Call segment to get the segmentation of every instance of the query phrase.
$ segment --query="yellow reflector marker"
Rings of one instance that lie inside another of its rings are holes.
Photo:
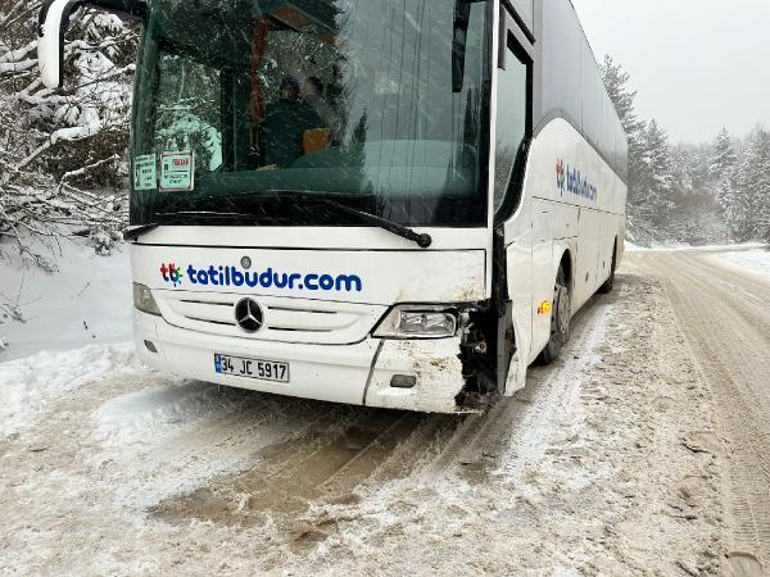
[[[540,304],[540,305],[537,310],[538,314],[541,315],[545,315],[551,312],[552,305],[550,301],[545,301]]]

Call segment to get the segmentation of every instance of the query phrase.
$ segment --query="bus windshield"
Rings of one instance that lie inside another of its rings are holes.
[[[153,0],[148,16],[139,59],[133,124],[131,224],[157,223],[163,214],[195,214],[201,225],[214,212],[250,216],[232,223],[267,226],[361,226],[351,212],[334,210],[319,200],[332,195],[352,207],[407,226],[484,227],[487,220],[488,105],[488,2],[472,0],[411,0],[400,2],[371,0]]]

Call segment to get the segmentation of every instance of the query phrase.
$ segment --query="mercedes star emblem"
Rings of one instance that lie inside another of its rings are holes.
[[[235,309],[235,315],[237,324],[245,331],[249,333],[254,333],[260,330],[264,323],[264,317],[262,309],[254,300],[248,298],[244,298],[237,303]]]

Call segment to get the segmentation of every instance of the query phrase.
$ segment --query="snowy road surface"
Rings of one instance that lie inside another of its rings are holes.
[[[0,366],[0,575],[186,575],[323,574],[696,575],[759,576],[770,572],[770,310],[770,281],[766,275],[745,273],[734,263],[711,253],[637,253],[628,257],[613,295],[595,299],[576,322],[573,338],[558,366],[534,369],[525,390],[482,415],[459,418],[372,410],[276,397],[171,378],[140,367],[126,347],[95,346],[78,352],[29,357]]]

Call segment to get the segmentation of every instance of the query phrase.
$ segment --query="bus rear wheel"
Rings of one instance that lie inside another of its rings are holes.
[[[549,341],[545,348],[541,353],[539,359],[540,363],[546,365],[553,363],[559,358],[562,347],[569,339],[571,315],[571,297],[567,283],[563,267],[560,267],[558,272],[554,289],[554,297],[551,318],[551,333]]]

